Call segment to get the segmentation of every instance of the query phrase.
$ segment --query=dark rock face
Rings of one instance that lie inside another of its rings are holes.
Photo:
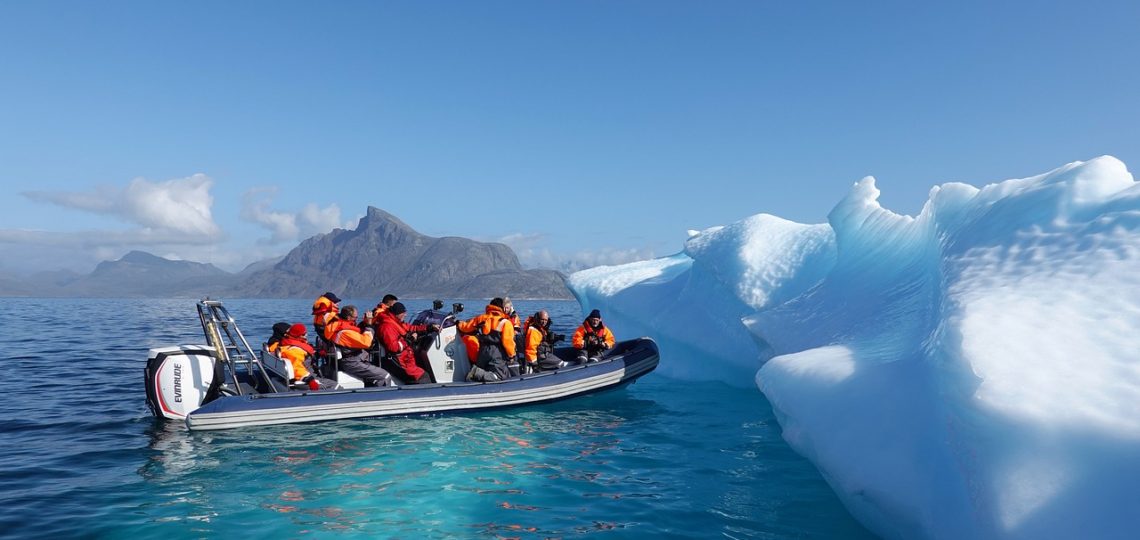
[[[392,293],[408,298],[441,296],[455,298],[487,298],[506,295],[515,298],[571,299],[562,275],[548,270],[523,270],[512,250],[503,244],[478,242],[460,237],[433,238],[421,234],[394,216],[380,209],[369,207],[368,212],[355,230],[337,230],[305,240],[272,268],[255,272],[231,291],[230,295],[258,297],[314,297],[329,289],[341,296],[368,297]]]

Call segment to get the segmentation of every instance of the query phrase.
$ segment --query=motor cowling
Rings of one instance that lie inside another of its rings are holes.
[[[145,372],[148,406],[155,415],[162,418],[181,420],[203,404],[216,398],[221,384],[221,373],[212,348],[207,346],[179,346],[154,349],[149,351]]]

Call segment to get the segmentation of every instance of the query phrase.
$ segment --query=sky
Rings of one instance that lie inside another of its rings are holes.
[[[161,256],[213,263],[227,270],[286,253],[305,237],[354,226],[370,205],[386,210],[424,234],[507,242],[527,267],[580,268],[680,252],[688,230],[724,225],[762,212],[805,223],[824,223],[831,208],[865,175],[875,176],[885,208],[915,215],[937,183],[959,181],[977,185],[1039,174],[1070,162],[1110,154],[1131,165],[1140,162],[1140,4],[1133,2],[769,2],[652,1],[266,2],[0,2],[0,196],[7,203],[0,215],[0,275],[66,268],[83,272],[136,248]]]

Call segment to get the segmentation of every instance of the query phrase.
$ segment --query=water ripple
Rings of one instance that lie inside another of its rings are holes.
[[[556,403],[491,413],[361,420],[198,433],[151,418],[144,405],[142,371],[147,347],[202,341],[191,301],[21,299],[0,301],[0,345],[8,356],[8,374],[22,381],[0,395],[6,415],[0,423],[0,531],[16,537],[226,537],[237,533],[263,537],[338,536],[429,538],[480,537],[534,538],[602,536],[606,537],[863,538],[868,534],[850,518],[812,467],[786,448],[768,406],[758,392],[709,383],[676,383],[652,374],[628,388]],[[252,337],[282,319],[306,320],[308,301],[240,300],[227,303]],[[551,307],[559,332],[568,333],[581,316],[576,302]],[[41,328],[66,328],[70,331],[50,345],[25,338]],[[516,302],[523,313],[537,310],[538,303]]]

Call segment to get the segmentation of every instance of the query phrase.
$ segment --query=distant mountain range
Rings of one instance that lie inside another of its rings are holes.
[[[27,280],[0,275],[0,296],[97,297],[195,297],[310,298],[330,290],[343,297],[369,297],[392,293],[402,297],[487,298],[504,295],[522,299],[571,299],[562,274],[552,270],[523,270],[511,248],[499,243],[485,243],[458,237],[433,238],[419,233],[391,214],[371,206],[355,230],[338,229],[307,239],[283,257],[254,263],[238,273],[229,273],[210,264],[169,260],[136,250],[115,261],[104,261],[87,276],[65,271],[43,273]]]

